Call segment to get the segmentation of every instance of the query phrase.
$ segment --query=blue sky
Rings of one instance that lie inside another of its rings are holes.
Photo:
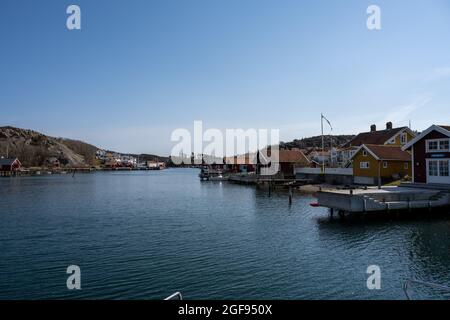
[[[46,0],[40,1],[2,0],[0,14],[0,124],[34,129],[50,135],[81,139],[101,147],[124,152],[140,152],[168,154],[174,144],[170,140],[170,133],[177,128],[192,129],[194,120],[202,120],[205,128],[279,128],[282,141],[320,134],[320,111],[333,123],[334,133],[354,133],[367,129],[372,122],[382,126],[390,119],[397,125],[406,125],[411,119],[413,129],[421,130],[434,123],[450,123],[450,4],[447,0],[397,1],[365,0],[326,1],[274,0],[138,0],[124,1]],[[80,5],[82,13],[82,31],[69,31],[66,27],[66,7],[71,4]],[[373,3],[381,7],[382,31],[369,31],[366,26],[366,8]]]

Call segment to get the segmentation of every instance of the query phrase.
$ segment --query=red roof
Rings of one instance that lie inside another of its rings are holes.
[[[281,149],[283,150],[278,150],[279,154],[278,163],[294,163],[308,165],[310,161],[307,158],[302,151],[298,150],[285,150]],[[244,155],[234,156],[225,158],[225,164],[257,164],[257,154],[246,154]],[[270,161],[270,152],[268,152],[269,159]],[[260,156],[264,156],[262,153]],[[267,153],[267,149],[265,152]]]
[[[341,147],[346,148],[352,146],[360,146],[364,144],[382,145],[401,131],[409,127],[398,127],[400,128],[395,128],[388,130],[382,130],[378,131],[368,132],[361,133],[345,144]]]
[[[299,150],[279,150],[279,162],[282,163],[302,163],[306,165],[310,162],[303,152]]]
[[[371,152],[380,160],[406,161],[411,161],[411,154],[407,151],[403,151],[401,147],[397,146],[379,145],[363,145]]]
[[[438,125],[448,131],[450,131],[450,126],[446,125]]]
[[[252,154],[250,155],[248,154],[244,154],[246,155],[241,155],[230,157],[226,157],[225,160],[225,164],[243,165],[256,164],[256,154]]]

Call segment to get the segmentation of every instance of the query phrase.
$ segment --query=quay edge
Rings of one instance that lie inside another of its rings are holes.
[[[317,192],[318,204],[319,206],[350,213],[387,212],[394,210],[404,210],[429,209],[450,207],[450,190],[445,188],[439,189],[421,188],[417,186],[401,186],[397,187],[384,187],[378,190],[377,188],[364,190],[330,190]]]

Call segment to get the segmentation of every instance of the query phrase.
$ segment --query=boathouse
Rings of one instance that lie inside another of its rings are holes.
[[[301,150],[279,150],[279,170],[281,175],[285,178],[294,178],[296,173],[295,172],[296,167],[311,167],[311,162],[304,154]]]
[[[224,162],[226,171],[233,173],[246,173],[255,172],[256,170],[257,158],[256,154],[252,154],[246,153],[248,154],[234,156],[230,157],[225,157]]]
[[[401,178],[412,175],[411,162],[411,155],[408,151],[402,150],[401,146],[385,145],[367,145],[363,144],[356,152],[352,158],[353,166],[354,184],[374,185],[400,179]]]
[[[0,158],[0,171],[6,172],[17,171],[19,170],[21,166],[21,162],[16,158]]]
[[[424,131],[403,147],[403,150],[411,150],[412,158],[413,182],[420,184],[441,184],[450,185],[450,126],[438,125],[433,125]]]

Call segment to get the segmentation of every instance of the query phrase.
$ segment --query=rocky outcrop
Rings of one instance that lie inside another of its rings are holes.
[[[0,127],[0,156],[18,157],[23,165],[28,167],[35,166],[44,166],[48,163],[49,159],[57,158],[61,166],[84,166],[93,165],[95,160],[95,153],[97,149],[95,146],[79,141],[67,139],[50,137],[35,131],[27,129],[22,129],[8,126],[6,127]]]

